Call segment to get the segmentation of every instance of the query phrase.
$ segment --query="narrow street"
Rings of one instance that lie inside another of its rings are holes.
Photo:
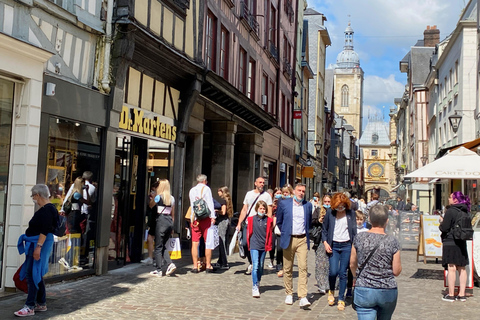
[[[156,278],[149,275],[152,268],[138,264],[134,264],[113,271],[104,276],[93,277],[51,285],[47,288],[48,312],[36,312],[35,319],[273,319],[356,319],[356,313],[349,304],[344,312],[339,312],[336,307],[328,307],[326,296],[322,296],[317,293],[314,277],[314,251],[309,254],[309,296],[312,306],[307,310],[299,309],[297,299],[291,307],[284,304],[284,291],[282,279],[277,277],[273,270],[267,270],[262,282],[260,299],[251,298],[251,277],[244,275],[245,262],[236,254],[230,258],[231,269],[213,274],[193,274],[189,272],[191,266],[190,259],[186,252],[183,259],[177,262],[177,271],[173,277]],[[469,292],[474,294],[465,302],[448,303],[441,300],[443,285],[443,274],[441,265],[430,259],[427,264],[415,262],[416,250],[403,250],[402,255],[403,273],[397,278],[399,287],[399,300],[393,319],[422,319],[427,320],[452,318],[459,319],[476,319],[480,305],[480,291],[477,286]],[[0,300],[1,319],[15,319],[13,312],[23,306],[26,295],[22,293]]]

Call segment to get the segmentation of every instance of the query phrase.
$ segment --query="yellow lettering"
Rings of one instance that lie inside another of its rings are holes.
[[[132,131],[133,121],[132,119],[129,119],[129,123],[128,128],[129,131]]]
[[[166,124],[162,123],[160,125],[160,136],[161,138],[165,138],[165,125]]]
[[[172,126],[172,135],[171,140],[174,141],[176,140],[176,126]]]
[[[143,130],[142,121],[144,113],[142,110],[138,110],[132,109],[133,110],[134,120],[134,125],[133,130],[134,132],[143,133]]]
[[[165,133],[166,137],[165,138],[169,140],[171,140],[171,126],[168,124],[166,124],[166,135]]]
[[[120,116],[119,128],[122,129],[128,129],[128,124],[129,116],[128,118],[129,110],[127,107],[123,106],[122,109]]]
[[[144,119],[143,120],[143,131],[144,133],[149,135],[150,133],[149,127],[150,121],[150,119],[146,118]]]
[[[160,125],[161,125],[159,117],[156,117],[155,122],[156,130],[155,135],[156,137],[160,137]]]

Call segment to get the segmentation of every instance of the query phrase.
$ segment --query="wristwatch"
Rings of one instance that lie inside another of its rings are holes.
[[[44,244],[38,243],[37,242],[37,246],[42,247],[43,245]]]

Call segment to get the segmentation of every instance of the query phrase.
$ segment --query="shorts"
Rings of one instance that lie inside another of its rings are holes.
[[[205,218],[205,219],[198,221],[198,220],[193,222],[191,227],[192,231],[192,242],[199,242],[201,237],[203,236],[203,239],[206,241],[208,230],[211,225],[211,219],[209,218]]]
[[[156,219],[158,216],[158,214],[156,213],[151,213],[148,220],[148,224],[147,224],[149,228],[148,233],[150,235],[155,236],[156,232]]]

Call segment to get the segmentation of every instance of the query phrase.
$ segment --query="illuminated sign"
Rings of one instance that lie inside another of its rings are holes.
[[[138,133],[173,141],[175,142],[177,127],[161,121],[161,116],[155,114],[147,111],[131,107],[123,106],[120,117],[119,128],[122,129]]]

